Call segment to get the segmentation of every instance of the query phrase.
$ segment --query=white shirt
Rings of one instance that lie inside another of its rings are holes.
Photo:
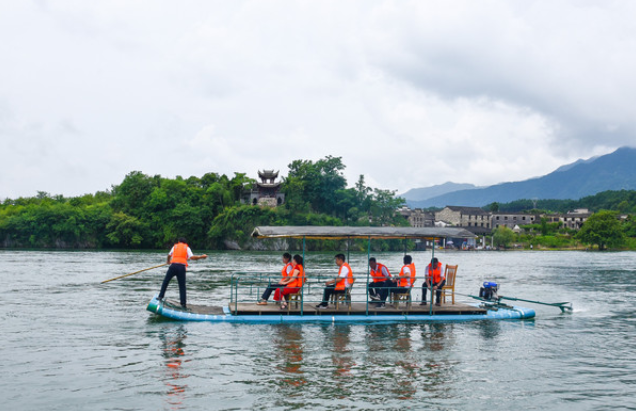
[[[412,284],[411,283],[411,274],[410,267],[406,266],[402,269],[403,278],[406,277],[407,283],[406,283],[407,285],[405,286],[410,287],[414,285]]]
[[[349,268],[346,266],[344,265],[340,267],[338,277],[341,278],[345,278],[345,288],[350,286],[351,285],[348,280]]]

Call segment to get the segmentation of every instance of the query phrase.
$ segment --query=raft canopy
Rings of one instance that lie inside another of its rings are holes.
[[[261,226],[255,228],[252,234],[253,238],[295,238],[318,239],[349,239],[353,238],[370,239],[426,239],[451,238],[476,238],[476,235],[469,231],[461,228],[451,227],[370,227],[344,226]]]

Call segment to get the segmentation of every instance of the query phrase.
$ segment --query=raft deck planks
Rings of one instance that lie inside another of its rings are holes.
[[[292,303],[289,309],[280,309],[279,305],[275,303],[270,303],[267,305],[258,305],[254,303],[231,303],[227,306],[233,315],[236,309],[237,315],[301,315],[301,309]],[[302,313],[304,315],[366,315],[367,304],[363,303],[352,303],[350,308],[347,304],[340,304],[337,310],[333,304],[327,308],[321,309],[316,309],[316,303],[304,303]],[[402,304],[397,308],[387,303],[385,308],[379,309],[369,304],[369,315],[401,315],[405,314],[412,315],[429,315],[430,311],[430,305],[422,306],[416,303],[409,308]],[[488,310],[466,304],[457,303],[455,304],[444,304],[440,306],[433,305],[433,311],[434,315],[484,315]]]

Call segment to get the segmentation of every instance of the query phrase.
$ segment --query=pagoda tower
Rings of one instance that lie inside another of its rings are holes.
[[[275,207],[284,203],[284,193],[280,192],[281,182],[276,182],[280,171],[268,170],[259,171],[258,170],[258,175],[261,181],[255,183],[251,190],[247,194],[244,198],[244,202],[254,205],[259,205]]]

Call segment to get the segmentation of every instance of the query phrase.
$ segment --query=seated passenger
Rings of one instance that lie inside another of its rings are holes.
[[[391,293],[399,293],[397,294],[409,293],[415,281],[416,275],[416,271],[415,266],[410,255],[405,255],[403,259],[404,266],[402,268],[397,278],[397,282],[393,282],[394,287],[389,289]]]
[[[293,257],[291,262],[292,266],[292,270],[290,274],[284,282],[286,282],[284,288],[277,288],[274,295],[274,300],[281,303],[280,309],[287,309],[287,303],[284,298],[286,295],[298,293],[301,289],[305,282],[305,276],[303,264],[303,258],[298,254]]]
[[[336,265],[339,267],[338,275],[335,279],[327,281],[324,289],[323,296],[321,303],[316,306],[316,308],[323,308],[328,306],[328,302],[332,294],[344,294],[347,288],[351,286],[354,282],[353,273],[349,264],[345,262],[346,258],[343,254],[337,254],[335,258]]]
[[[291,254],[287,253],[283,253],[282,259],[284,266],[281,273],[282,275],[281,281],[276,284],[269,284],[262,295],[261,300],[256,303],[259,305],[267,305],[267,302],[272,292],[277,289],[285,287],[289,281],[286,280],[290,275],[292,271],[292,265],[290,261],[291,259]]]
[[[435,305],[440,306],[441,304],[441,298],[442,288],[445,284],[445,280],[444,273],[442,269],[442,264],[437,258],[433,258],[430,264],[426,267],[425,276],[425,281],[422,287],[422,302],[420,305],[427,305],[427,292],[431,287],[432,283],[432,290],[436,291],[436,301]]]
[[[391,274],[387,267],[383,264],[377,263],[376,258],[372,257],[369,260],[370,274],[372,278],[372,282],[368,284],[368,293],[370,298],[377,307],[384,307],[390,287],[395,286],[391,279]]]

